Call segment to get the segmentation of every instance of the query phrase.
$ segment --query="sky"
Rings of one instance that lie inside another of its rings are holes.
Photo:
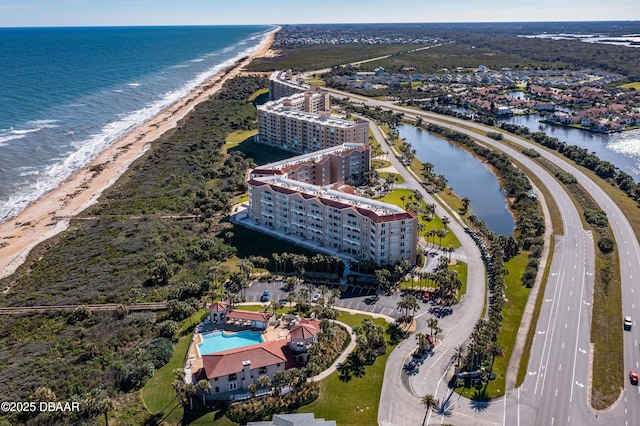
[[[638,0],[616,0],[612,2],[601,0],[458,0],[452,3],[439,0],[326,0],[315,1],[292,0],[0,0],[0,27],[63,26],[105,26],[261,24],[346,23],[387,22],[511,22],[534,21],[583,21],[640,20],[640,6]]]

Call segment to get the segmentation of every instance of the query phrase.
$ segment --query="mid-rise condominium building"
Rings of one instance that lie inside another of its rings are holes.
[[[392,264],[407,261],[412,265],[416,263],[418,218],[415,213],[406,211],[396,206],[331,189],[301,182],[275,175],[252,178],[249,181],[249,215],[255,223],[293,237],[311,242],[337,252],[343,252],[357,259],[370,260],[379,264]]]
[[[291,69],[286,71],[276,71],[270,75],[268,84],[269,92],[269,100],[273,101],[285,97],[310,90],[311,87],[307,84],[301,81],[293,80]]]
[[[356,185],[362,183],[364,179],[364,173],[370,170],[370,146],[365,144],[347,143],[338,146],[298,156],[262,166],[253,170],[250,174],[252,178],[274,175],[298,181],[321,186],[347,182]]]
[[[298,153],[308,153],[348,143],[366,144],[368,140],[368,122],[364,120],[350,121],[331,117],[328,92],[319,88],[276,100],[268,102],[258,107],[258,129],[257,142],[267,144]]]

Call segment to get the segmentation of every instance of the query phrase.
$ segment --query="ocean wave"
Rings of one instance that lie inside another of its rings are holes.
[[[30,204],[39,199],[56,188],[63,182],[92,161],[103,151],[122,137],[172,104],[187,95],[200,84],[234,63],[241,58],[252,54],[259,49],[259,42],[239,52],[238,45],[223,49],[222,53],[227,53],[234,50],[238,51],[234,56],[198,74],[180,87],[174,90],[166,92],[160,99],[141,108],[124,114],[119,114],[117,120],[107,124],[94,134],[72,143],[74,150],[51,165],[40,171],[25,171],[21,175],[30,180],[21,184],[21,188],[16,191],[6,200],[0,203],[0,223],[16,215]],[[0,143],[6,138],[16,139],[22,137],[29,132],[36,132],[45,126],[58,127],[51,121],[41,120],[33,129],[17,130],[11,130],[12,134],[0,136]],[[129,87],[138,87],[142,83],[137,82],[128,84]],[[259,37],[264,38],[267,34],[263,34]],[[114,93],[122,90],[115,89]]]
[[[204,60],[204,58],[198,58],[188,61],[192,63],[197,63],[205,61]]]
[[[10,135],[4,135],[0,136],[0,146],[4,145],[9,142],[13,140],[20,139],[24,138],[27,135],[23,134],[12,134]]]

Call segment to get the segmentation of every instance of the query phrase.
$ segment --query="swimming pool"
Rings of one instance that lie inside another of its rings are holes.
[[[263,342],[264,340],[261,333],[247,330],[232,334],[225,334],[224,332],[216,331],[201,334],[203,342],[197,345],[200,355],[204,355],[238,348]]]

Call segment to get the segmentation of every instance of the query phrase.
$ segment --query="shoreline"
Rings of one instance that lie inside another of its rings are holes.
[[[233,64],[211,77],[184,96],[132,130],[99,154],[92,162],[81,169],[59,186],[31,204],[17,215],[0,225],[0,279],[12,275],[26,259],[29,253],[35,246],[69,228],[70,219],[98,201],[103,191],[113,185],[128,169],[133,163],[150,149],[152,143],[165,133],[172,129],[200,103],[207,100],[220,89],[226,81],[233,78],[255,58],[261,57],[268,53],[279,27],[266,34],[264,40],[253,54],[239,59]],[[10,287],[0,290],[4,293],[9,291]]]

